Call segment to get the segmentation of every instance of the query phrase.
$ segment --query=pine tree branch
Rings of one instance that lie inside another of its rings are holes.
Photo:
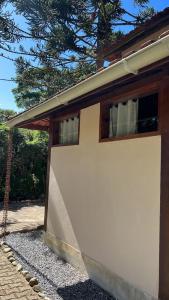
[[[2,57],[15,63],[16,61],[16,60],[10,57],[5,55],[2,53],[0,53],[0,57]]]
[[[32,80],[27,80],[22,78],[21,81],[22,79],[22,83],[24,83],[24,82],[29,84],[32,85],[33,88],[37,89],[41,87],[48,88],[54,88],[54,86],[50,85],[47,84],[47,82],[43,83],[37,83],[37,81],[35,86],[35,82]],[[0,81],[10,82],[14,82],[16,83],[20,82],[20,79],[16,79],[12,78],[11,79],[5,78],[0,78]]]
[[[123,21],[120,23],[115,23],[115,25],[113,25],[113,23],[112,22],[112,26],[121,26],[127,25],[134,26],[138,26],[142,23],[138,22],[134,21],[136,22],[126,20],[122,18],[118,17],[117,19],[120,21]]]
[[[93,47],[93,44],[85,40],[82,36],[78,36],[76,39],[78,40],[76,41],[81,41],[88,45],[89,47]]]
[[[125,9],[123,9],[123,13],[128,15],[137,20],[138,18],[138,16],[133,14]]]

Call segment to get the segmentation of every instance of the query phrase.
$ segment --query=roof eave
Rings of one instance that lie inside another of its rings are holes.
[[[83,81],[72,87],[64,91],[48,100],[25,112],[13,118],[6,123],[10,127],[18,126],[19,124],[34,118],[52,109],[57,108],[63,105],[68,105],[71,101],[107,84],[123,77],[129,74],[137,74],[139,70],[156,62],[169,56],[169,35],[166,36],[132,54],[111,65],[105,69],[99,72]]]

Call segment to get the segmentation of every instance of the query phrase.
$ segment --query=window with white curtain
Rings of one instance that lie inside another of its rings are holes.
[[[76,144],[78,143],[79,135],[79,116],[74,116],[67,118],[60,121],[59,122],[59,136],[58,143],[62,145],[72,144]]]
[[[109,109],[104,109],[104,113],[109,115],[107,117],[104,115],[103,118],[105,121],[105,126],[107,126],[106,130],[103,125],[102,127],[105,135],[101,138],[108,138],[128,136],[128,135],[141,133],[155,131],[158,129],[158,94],[154,94],[143,97],[140,97],[132,99],[128,99],[127,101],[123,101],[114,103],[108,105]],[[107,120],[110,122],[107,124]]]
[[[138,111],[138,99],[134,100],[131,99],[126,102],[124,102],[113,105],[110,108],[110,112],[109,131],[109,137],[118,136],[122,136],[127,135],[133,133],[133,134],[137,132]]]

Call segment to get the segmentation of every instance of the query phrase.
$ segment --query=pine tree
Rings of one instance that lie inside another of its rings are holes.
[[[100,54],[106,44],[116,39],[123,34],[122,26],[137,26],[141,24],[154,13],[154,10],[148,7],[149,0],[133,0],[133,4],[137,5],[139,9],[139,14],[134,14],[124,8],[123,2],[120,0],[38,0],[13,0],[13,4],[16,8],[16,12],[23,15],[26,19],[30,30],[31,35],[36,42],[35,46],[31,48],[29,52],[35,59],[38,58],[41,63],[48,63],[55,67],[68,67],[73,64],[85,61],[91,64],[96,62],[99,68],[102,64],[102,58],[100,58]],[[20,53],[28,53],[28,51],[22,47],[20,47]]]
[[[17,13],[24,15],[29,27],[29,32],[35,42],[35,46],[29,49],[29,53],[36,61],[38,60],[40,65],[38,67],[36,62],[33,68],[29,60],[26,61],[23,56],[16,61],[17,69],[17,87],[13,90],[18,107],[27,108],[40,102],[54,94],[84,78],[84,76],[94,71],[102,66],[104,60],[102,55],[105,46],[123,35],[122,27],[128,25],[135,27],[145,22],[155,11],[148,7],[149,0],[142,0],[132,1],[139,7],[139,13],[136,15],[124,9],[122,1],[118,0],[77,0],[14,0],[12,5],[15,5]],[[22,47],[20,47],[21,54],[28,54],[28,51]]]

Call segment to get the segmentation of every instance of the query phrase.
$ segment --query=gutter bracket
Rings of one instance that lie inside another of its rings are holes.
[[[126,59],[124,58],[122,58],[123,65],[126,72],[127,71],[129,73],[131,73],[135,75],[139,74],[138,73],[138,70],[134,70],[130,68],[128,63]]]

